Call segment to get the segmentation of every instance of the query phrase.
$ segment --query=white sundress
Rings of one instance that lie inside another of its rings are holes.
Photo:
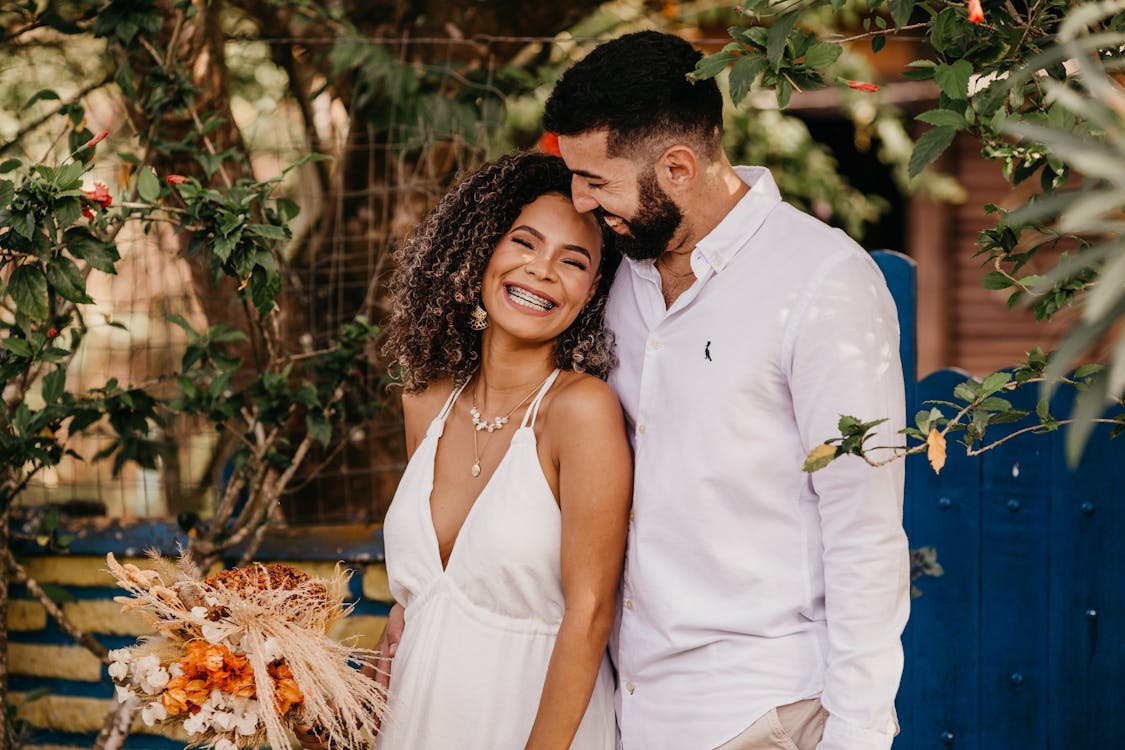
[[[388,575],[392,595],[405,609],[405,631],[392,665],[388,713],[375,746],[379,750],[523,750],[537,712],[548,665],[564,610],[560,565],[561,513],[538,460],[534,425],[541,400],[559,375],[556,369],[532,401],[502,460],[469,511],[443,571],[430,509],[436,451],[446,419],[464,386],[456,388],[430,426],[407,466],[385,520],[384,533]],[[616,743],[612,674],[607,657],[603,657],[590,703],[571,746],[572,750],[614,750]]]

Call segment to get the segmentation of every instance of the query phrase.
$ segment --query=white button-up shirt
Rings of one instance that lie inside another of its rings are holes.
[[[895,728],[893,704],[902,669],[901,635],[909,610],[908,552],[902,524],[902,460],[877,469],[850,455],[811,475],[800,470],[808,450],[836,434],[841,413],[867,421],[888,417],[873,445],[898,445],[905,407],[896,311],[881,274],[866,252],[843,234],[783,203],[766,169],[739,167],[738,174],[752,189],[691,254],[696,282],[666,309],[658,272],[651,261],[623,261],[606,308],[621,363],[609,379],[623,403],[636,453],[634,515],[630,526],[619,628],[613,649],[619,671],[618,712],[624,750],[709,750],[733,738],[773,707],[817,695],[830,713],[820,750],[883,750],[890,747]]]

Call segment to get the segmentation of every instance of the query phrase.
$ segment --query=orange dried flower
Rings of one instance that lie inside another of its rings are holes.
[[[162,705],[171,717],[187,711],[194,713],[201,707],[211,694],[204,679],[191,679],[187,674],[171,678],[167,684],[161,696]]]
[[[871,93],[879,91],[879,86],[873,83],[856,81],[851,81],[847,81],[847,85],[851,88],[858,91]]]
[[[188,178],[182,175],[176,174],[171,174],[166,177],[167,183],[174,185],[178,185],[187,182]]]
[[[279,714],[283,715],[287,713],[292,706],[303,703],[303,695],[293,677],[290,667],[283,663],[276,663],[269,666],[269,672],[275,681],[276,696]]]

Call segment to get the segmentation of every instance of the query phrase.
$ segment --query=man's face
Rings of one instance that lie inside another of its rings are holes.
[[[668,248],[681,224],[683,217],[681,210],[659,185],[653,164],[636,164],[632,160],[620,157],[609,157],[607,151],[607,130],[600,130],[559,137],[559,146],[564,160],[572,171],[572,200],[579,211],[591,211],[620,236],[615,245],[623,254],[636,259],[653,259]]]

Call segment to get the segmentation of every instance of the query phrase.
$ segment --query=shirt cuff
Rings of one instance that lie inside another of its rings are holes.
[[[830,714],[826,722],[822,738],[816,750],[890,750],[894,738],[898,731],[897,718],[893,717],[889,720],[886,731],[868,729],[851,724],[836,716]]]

